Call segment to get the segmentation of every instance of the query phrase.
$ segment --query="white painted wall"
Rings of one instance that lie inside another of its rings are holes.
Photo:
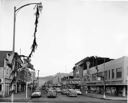
[[[124,57],[124,83],[127,84],[128,84],[128,57]]]
[[[101,72],[105,70],[110,70],[110,74],[111,73],[111,69],[115,69],[114,73],[115,71],[115,76],[114,74],[115,78],[112,80],[117,80],[116,75],[116,68],[118,68],[122,67],[122,78],[120,78],[120,80],[124,80],[124,82],[125,84],[127,79],[128,73],[128,57],[124,56],[122,57],[117,59],[107,62],[104,64],[98,65],[98,69],[100,73]],[[90,69],[90,74],[93,74],[97,72],[95,68],[97,67],[93,67],[91,68]],[[84,73],[84,77],[85,76],[87,71],[85,69],[83,73]]]

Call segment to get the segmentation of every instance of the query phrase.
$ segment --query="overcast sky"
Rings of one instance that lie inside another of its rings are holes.
[[[43,9],[39,19],[39,23],[38,27],[37,38],[38,47],[32,57],[32,62],[36,70],[40,70],[40,76],[45,76],[55,74],[59,72],[71,72],[73,67],[75,63],[88,56],[97,56],[115,58],[115,59],[124,56],[128,56],[128,1],[104,0],[99,1],[97,0],[1,0],[0,11],[0,50],[12,50],[13,22],[13,12],[14,4],[17,8],[27,3],[34,2],[39,2],[41,1],[43,5]],[[30,52],[30,48],[32,43],[33,37],[34,28],[35,14],[34,16],[35,11],[34,6],[28,6],[17,12],[16,19],[16,50],[19,54],[21,49],[21,54],[28,55]]]

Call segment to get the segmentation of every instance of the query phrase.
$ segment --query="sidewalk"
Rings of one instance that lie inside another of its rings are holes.
[[[115,96],[110,96],[106,95],[106,98],[103,98],[103,95],[99,94],[91,93],[86,93],[88,94],[83,94],[83,95],[91,97],[103,99],[110,100],[118,100],[123,101],[121,100],[126,101],[127,101],[127,96],[125,97],[121,97],[117,96],[119,97]]]
[[[14,94],[14,102],[28,102],[30,99],[29,95],[27,99],[26,100],[26,96],[25,92],[20,93]],[[11,102],[11,96],[8,97],[0,98],[0,101],[5,102]]]

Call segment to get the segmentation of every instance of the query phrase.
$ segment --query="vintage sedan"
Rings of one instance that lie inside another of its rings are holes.
[[[47,96],[48,98],[52,97],[56,98],[57,96],[57,92],[54,90],[49,90],[47,94]]]
[[[77,97],[77,92],[75,90],[71,89],[69,89],[68,92],[67,96],[72,97]]]
[[[61,94],[63,95],[67,95],[69,91],[68,89],[62,89]]]
[[[41,93],[38,89],[38,91],[34,91],[31,95],[31,98],[41,97]]]
[[[78,95],[82,95],[82,92],[78,89],[74,89]]]
[[[60,88],[56,88],[56,92],[61,93],[61,89]]]

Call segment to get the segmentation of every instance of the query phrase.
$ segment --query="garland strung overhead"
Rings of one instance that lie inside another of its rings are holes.
[[[12,82],[11,80],[10,86],[13,86],[11,85],[17,81],[16,77],[17,79],[17,74],[20,68],[25,69],[28,68],[32,69],[33,71],[34,69],[34,68],[32,64],[30,63],[31,59],[30,59],[33,53],[37,47],[38,46],[36,40],[36,35],[37,31],[38,21],[40,14],[40,13],[42,10],[40,7],[40,5],[36,5],[36,11],[35,15],[36,17],[35,22],[34,37],[33,42],[31,47],[31,51],[29,55],[28,56],[20,55],[16,54],[18,53],[14,53],[13,57],[12,62],[9,62],[8,61],[10,60],[6,59],[8,60],[5,60],[9,63],[6,64],[12,69],[12,71],[10,75],[12,78]],[[24,59],[22,60],[26,63],[23,63],[21,60],[22,56]],[[14,69],[13,67],[14,65]],[[20,67],[19,66],[20,64]]]
[[[31,57],[33,52],[35,52],[35,48],[36,49],[38,45],[36,41],[36,35],[37,31],[38,21],[40,14],[40,13],[42,9],[41,10],[37,4],[36,9],[35,17],[36,15],[35,24],[34,37],[32,46],[31,47],[31,51],[28,57],[29,59]]]

